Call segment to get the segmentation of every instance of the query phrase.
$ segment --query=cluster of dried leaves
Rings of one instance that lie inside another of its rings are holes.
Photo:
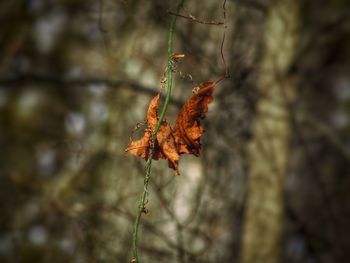
[[[169,167],[174,170],[174,175],[179,175],[178,163],[181,154],[192,154],[198,157],[201,149],[200,138],[204,131],[200,124],[200,120],[204,118],[206,113],[208,110],[208,104],[214,100],[212,95],[215,88],[215,82],[204,82],[196,88],[193,95],[189,98],[181,109],[178,115],[175,126],[173,130],[167,121],[163,121],[154,142],[153,160],[167,159]],[[139,140],[131,141],[126,150],[132,154],[147,160],[151,143],[151,137],[156,128],[157,123],[159,119],[158,110],[158,103],[160,96],[159,94],[151,100],[147,113],[147,127],[145,130],[144,136]]]

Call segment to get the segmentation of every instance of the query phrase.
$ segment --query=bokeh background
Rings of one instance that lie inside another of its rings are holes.
[[[142,262],[172,262],[313,263],[350,262],[350,2],[346,0],[228,0],[226,4],[226,39],[222,50],[232,76],[217,85],[214,101],[203,123],[206,131],[202,138],[202,157],[182,156],[180,163],[181,176],[175,178],[164,160],[153,163],[147,208],[150,213],[142,216],[139,239],[139,251]],[[124,153],[131,137],[140,138],[144,126],[132,134],[136,124],[144,120],[148,101],[159,91],[166,64],[167,32],[170,16],[166,11],[175,10],[176,1],[104,0],[15,0],[0,2],[0,263],[60,263],[130,262],[131,235],[140,193],[143,187],[144,161]],[[224,26],[201,24],[179,17],[175,33],[174,50],[187,56],[176,64],[175,83],[167,119],[173,123],[180,107],[199,83],[219,79],[226,70],[220,55]],[[211,0],[187,0],[181,13],[209,21],[223,21],[223,2]]]

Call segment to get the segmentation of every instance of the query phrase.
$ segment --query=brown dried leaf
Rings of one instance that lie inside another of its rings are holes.
[[[174,130],[174,134],[178,149],[178,152],[181,154],[185,153],[192,154],[196,156],[200,156],[200,150],[201,146],[200,142],[200,138],[204,130],[200,125],[200,119],[204,118],[206,113],[208,110],[208,104],[214,100],[212,95],[215,87],[215,82],[205,82],[200,85],[196,91],[192,96],[185,104],[181,109],[176,121],[176,125]]]
[[[130,143],[125,151],[129,152],[134,155],[142,158],[146,160],[148,156],[150,141],[153,132],[155,128],[156,124],[158,120],[158,102],[160,95],[159,97],[159,94],[153,98],[150,103],[149,106],[147,113],[147,128],[145,129],[145,133],[143,137],[139,140],[135,141],[133,141]]]
[[[157,134],[157,145],[159,148],[160,153],[165,156],[166,159],[168,159],[168,166],[174,170],[174,174],[175,176],[179,175],[178,164],[178,163],[180,156],[178,152],[177,147],[174,136],[173,137],[173,132],[169,124],[165,121],[164,121],[161,126],[159,131]]]
[[[139,140],[130,142],[130,143],[125,151],[130,153],[136,156],[138,156],[146,160],[148,158],[148,154],[149,144],[151,137],[151,133],[150,131],[146,129],[145,132],[144,137]]]
[[[178,166],[179,154],[177,153],[177,149],[173,135],[173,132],[169,124],[165,121],[163,121],[157,134],[156,140],[154,146],[153,160],[168,159],[168,163],[170,168],[174,169],[174,175],[179,175]],[[157,121],[159,120],[158,111],[158,101],[160,96],[158,95],[151,100],[147,113],[147,128],[143,137],[139,140],[131,142],[126,150],[132,154],[140,157],[146,160],[148,157],[151,136],[154,131],[156,127]]]
[[[196,90],[192,96],[184,105],[181,109],[176,121],[175,129],[173,130],[167,122],[163,121],[157,134],[154,144],[154,150],[153,159],[157,160],[162,159],[167,159],[169,167],[174,170],[174,175],[179,175],[178,162],[181,154],[192,154],[196,156],[200,156],[200,150],[201,146],[200,142],[200,138],[204,130],[200,125],[200,119],[203,119],[208,109],[208,104],[214,100],[212,95],[215,87],[215,82],[203,82]],[[158,112],[158,108],[159,94],[151,100],[147,113],[147,127],[145,130],[144,136],[139,140],[131,142],[126,150],[132,154],[147,160],[150,146],[150,141],[159,119]]]

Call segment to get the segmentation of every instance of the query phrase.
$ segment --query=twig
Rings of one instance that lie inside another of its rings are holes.
[[[140,201],[138,210],[134,225],[132,239],[132,257],[131,262],[136,263],[140,263],[138,256],[137,248],[138,238],[138,231],[140,223],[141,216],[145,209],[145,204],[146,198],[148,191],[148,186],[151,174],[151,168],[154,150],[154,143],[159,129],[166,113],[170,99],[172,89],[173,79],[173,74],[172,70],[173,64],[173,37],[177,16],[173,16],[170,23],[169,27],[168,36],[168,47],[167,54],[168,52],[167,81],[167,87],[165,96],[165,100],[161,111],[160,116],[155,129],[153,133],[150,141],[150,145],[147,162],[146,163],[146,170],[144,180],[144,184],[143,191],[140,197]],[[180,1],[175,12],[179,12],[183,5],[185,0],[180,0]]]
[[[190,20],[197,23],[209,25],[222,25],[225,23],[222,21],[210,21],[202,20],[197,18],[192,15],[188,15],[188,16],[181,14],[170,11],[168,11],[168,14],[170,14],[174,16],[176,16]]]
[[[226,35],[226,31],[227,27],[226,22],[226,0],[224,0],[223,5],[223,19],[224,28],[223,37],[221,45],[221,49],[220,50],[222,59],[225,69],[225,73],[224,78],[229,78],[230,76],[229,70],[224,57],[223,51]]]
[[[223,3],[223,7],[222,5],[223,11],[223,21],[224,27],[223,36],[220,49],[220,52],[222,60],[225,70],[225,71],[224,75],[219,78],[219,79],[215,81],[215,85],[216,84],[220,82],[225,79],[230,78],[230,75],[228,66],[227,66],[225,58],[223,52],[226,35],[226,31],[227,27],[226,22],[226,1],[228,0],[224,0]]]

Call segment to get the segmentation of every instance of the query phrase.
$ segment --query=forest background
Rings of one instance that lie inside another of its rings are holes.
[[[175,82],[166,119],[174,123],[180,107],[192,94],[192,89],[205,81],[216,81],[225,71],[221,53],[222,35],[226,31],[223,52],[231,77],[219,83],[214,91],[214,99],[202,124],[204,128],[201,157],[181,156],[180,176],[174,177],[165,160],[153,162],[146,214],[142,216],[139,238],[139,252],[142,262],[240,262],[244,263],[311,262],[329,263],[350,261],[350,19],[350,2],[346,0],[231,0],[226,3],[226,26],[200,23],[194,19],[178,18],[174,35],[174,50],[186,55],[177,64],[174,74]],[[132,135],[133,127],[145,119],[147,106],[152,97],[159,92],[167,61],[167,33],[172,11],[176,8],[176,1],[104,0],[19,0],[0,2],[0,262],[40,263],[49,262],[129,262],[131,258],[132,228],[143,183],[145,162],[124,152],[131,137],[138,139],[142,134],[144,125]],[[187,0],[181,14],[204,21],[223,21],[223,3],[212,0]]]

